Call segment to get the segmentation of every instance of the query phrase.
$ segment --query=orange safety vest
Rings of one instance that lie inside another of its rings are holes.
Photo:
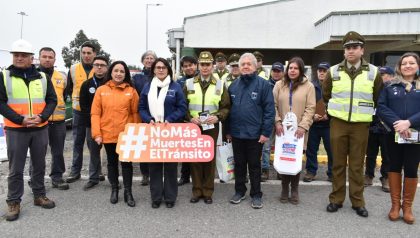
[[[55,70],[54,71],[51,78],[52,83],[54,87],[55,92],[57,96],[57,105],[52,115],[50,116],[49,121],[60,121],[65,120],[66,107],[64,98],[63,94],[65,89],[67,85],[67,79],[66,75]]]
[[[73,109],[78,110],[76,111],[81,111],[79,99],[81,85],[89,78],[93,77],[94,73],[93,68],[90,72],[88,76],[83,67],[82,63],[77,63],[79,64],[72,65],[70,69],[70,74],[72,79],[73,85],[72,101],[73,105]]]

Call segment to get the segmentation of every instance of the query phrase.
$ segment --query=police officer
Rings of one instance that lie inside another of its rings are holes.
[[[225,85],[222,80],[214,78],[212,73],[213,61],[213,57],[211,53],[207,51],[200,52],[198,61],[200,73],[196,77],[188,79],[184,87],[184,93],[188,105],[187,120],[201,127],[203,134],[211,136],[216,143],[219,132],[219,121],[225,120],[228,115],[230,107],[230,99]],[[213,202],[212,197],[214,190],[215,164],[214,157],[210,162],[198,163],[191,163],[192,187],[192,196],[190,200],[191,203],[197,203],[202,197],[207,205]],[[213,129],[202,130],[207,125],[214,125]],[[200,121],[200,114],[203,118],[207,114],[207,119]],[[216,146],[215,153],[216,155]]]
[[[326,207],[328,212],[335,212],[342,207],[345,197],[346,191],[346,167],[348,162],[349,168],[349,191],[352,207],[360,217],[368,217],[368,212],[365,207],[365,202],[363,196],[364,186],[363,165],[368,139],[369,125],[372,120],[372,116],[374,112],[374,105],[378,97],[382,84],[380,76],[377,72],[377,68],[363,59],[365,39],[358,32],[350,31],[344,37],[342,41],[345,59],[340,63],[331,67],[328,72],[324,83],[323,92],[324,101],[328,104],[328,113],[331,119],[330,124],[330,130],[331,148],[334,159],[332,171],[333,183],[332,191],[329,197],[330,204]]]
[[[239,61],[240,55],[236,53],[234,53],[230,56],[229,57],[228,62],[231,68],[231,72],[228,75],[225,80],[226,85],[227,89],[235,79],[236,80],[240,75],[239,65]]]
[[[225,81],[225,80],[229,73],[229,71],[226,67],[227,63],[227,59],[226,55],[221,52],[219,52],[215,55],[216,61],[216,68],[213,73],[214,78],[219,79],[223,81]]]
[[[82,168],[83,162],[83,149],[86,137],[86,125],[83,124],[82,114],[79,102],[79,98],[80,90],[82,83],[93,76],[94,71],[92,67],[93,60],[96,55],[96,49],[94,45],[90,42],[86,42],[81,46],[81,50],[80,50],[82,62],[76,64],[71,66],[68,75],[69,94],[72,96],[73,116],[72,132],[73,140],[73,158],[71,170],[70,174],[67,178],[65,182],[70,183],[74,182],[80,178],[80,172]]]
[[[13,55],[13,65],[2,71],[0,75],[0,114],[4,116],[4,124],[7,131],[6,135],[7,151],[9,163],[8,190],[7,201],[8,207],[8,211],[6,215],[6,221],[13,221],[19,218],[20,211],[20,204],[24,189],[23,176],[27,153],[30,147],[30,155],[33,171],[31,178],[32,182],[32,191],[34,195],[34,205],[49,209],[55,207],[55,203],[46,197],[46,193],[44,184],[45,166],[45,157],[48,144],[48,119],[54,111],[57,104],[57,99],[52,82],[48,79],[46,74],[42,72],[38,72],[32,63],[34,54],[32,49],[32,45],[26,41],[21,39],[13,43],[11,52]]]
[[[263,64],[263,60],[264,56],[261,52],[257,51],[256,51],[252,54],[256,57],[257,61],[257,75],[267,80],[270,79],[267,76],[267,75],[262,66]]]

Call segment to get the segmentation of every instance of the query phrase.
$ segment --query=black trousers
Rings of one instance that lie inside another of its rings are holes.
[[[149,163],[139,163],[140,170],[142,175],[145,176],[143,175],[149,176]]]
[[[117,186],[119,174],[118,165],[119,160],[118,159],[118,155],[116,152],[116,143],[106,143],[104,145],[107,155],[108,165],[107,163],[108,173],[108,179],[112,186]],[[121,162],[123,180],[124,188],[127,189],[131,189],[132,185],[133,174],[133,170],[132,163],[130,162]]]
[[[367,175],[374,178],[374,174],[376,165],[376,160],[380,147],[382,160],[381,167],[380,171],[383,178],[387,178],[388,177],[387,173],[389,172],[389,157],[386,144],[385,141],[385,136],[384,134],[380,134],[369,132],[368,144],[366,154],[366,166],[365,175]]]
[[[151,197],[152,201],[160,202],[164,199],[165,202],[175,202],[177,197],[178,190],[177,181],[177,163],[149,163],[150,181],[150,185]]]
[[[245,139],[233,138],[232,141],[235,165],[235,192],[240,194],[244,196],[247,190],[245,183],[246,179],[247,169],[248,168],[251,185],[250,196],[253,197],[262,197],[261,186],[261,164],[260,159],[261,157],[263,144],[259,143],[257,139]]]
[[[186,179],[184,180],[189,180],[191,175],[190,163],[186,162],[183,162],[181,168],[181,178]]]
[[[404,177],[411,178],[417,178],[417,173],[419,165],[420,159],[420,144],[399,144],[395,143],[394,133],[390,133],[390,134],[386,136],[386,144],[390,160],[390,167],[389,171],[394,172],[401,173],[402,169],[404,169]]]

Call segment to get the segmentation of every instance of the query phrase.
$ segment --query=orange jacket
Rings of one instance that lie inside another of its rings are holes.
[[[94,98],[91,108],[91,122],[92,138],[102,137],[103,143],[117,143],[118,139],[119,133],[123,131],[127,123],[137,123],[141,122],[138,111],[139,97],[135,89],[127,83],[124,83],[117,85],[111,80],[99,87],[96,92]]]

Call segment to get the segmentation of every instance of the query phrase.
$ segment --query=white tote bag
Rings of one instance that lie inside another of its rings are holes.
[[[216,165],[218,173],[220,179],[224,181],[228,181],[232,179],[234,179],[234,161],[232,144],[230,143],[224,143],[223,145],[217,146],[216,159]]]
[[[276,171],[280,174],[291,175],[296,175],[301,171],[302,167],[303,148],[304,142],[304,137],[297,139],[294,135],[297,129],[297,119],[294,113],[289,112],[286,115],[283,125],[284,134],[281,136],[276,136],[275,150],[274,159],[274,167]]]

